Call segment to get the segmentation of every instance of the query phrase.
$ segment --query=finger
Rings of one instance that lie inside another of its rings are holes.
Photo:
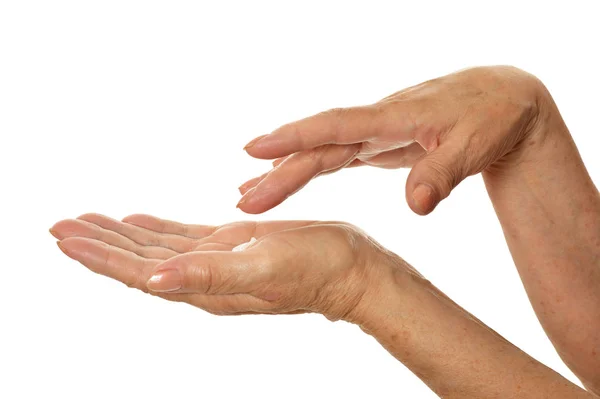
[[[389,169],[393,169],[409,167],[413,166],[416,161],[426,154],[426,152],[421,145],[415,142],[405,147],[395,149],[378,154],[372,157],[360,158],[359,159],[363,164],[380,168]]]
[[[249,312],[258,313],[268,311],[270,307],[267,302],[249,295],[204,295],[179,293],[175,294],[155,292],[149,291],[146,284],[154,267],[161,261],[142,258],[130,252],[110,246],[105,243],[96,240],[78,237],[71,237],[58,242],[59,248],[68,256],[78,261],[92,271],[119,281],[130,287],[154,294],[168,300],[189,303],[217,315],[233,314]]]
[[[147,292],[146,282],[153,267],[160,263],[161,261],[145,258],[124,249],[112,246],[100,241],[88,238],[78,237],[71,237],[63,240],[58,243],[60,249],[69,257],[80,262],[89,269],[94,272],[114,279],[122,282],[128,286]]]
[[[126,237],[113,231],[102,228],[95,224],[83,220],[75,219],[68,219],[57,222],[50,230],[53,236],[60,240],[70,237],[81,237],[95,239],[106,243],[106,244],[121,248],[146,258],[161,259],[167,259],[178,254],[178,253],[167,248],[154,246],[146,246],[140,245]]]
[[[270,134],[260,138],[248,144],[245,148],[249,155],[263,159],[272,159],[286,156],[298,152],[329,144],[353,144],[371,140],[376,137],[393,136],[395,141],[412,141],[415,127],[412,119],[410,105],[394,104],[394,108],[380,105],[375,105],[347,108],[334,109],[282,126]]]
[[[174,257],[158,265],[153,271],[147,282],[147,287],[154,292],[185,293],[194,293],[210,295],[239,294],[246,294],[258,288],[260,283],[266,281],[269,275],[269,269],[268,260],[261,251],[246,250],[238,252],[220,251],[192,252]]]
[[[242,195],[243,195],[251,189],[253,188],[265,178],[271,171],[267,172],[262,175],[249,180],[240,186],[238,189]],[[272,162],[273,169],[274,168],[275,168],[282,164],[288,157],[281,157]]]
[[[212,226],[191,224],[185,224],[169,220],[159,218],[154,216],[142,214],[134,214],[126,217],[122,220],[125,223],[143,228],[144,229],[163,234],[180,236],[195,239],[200,239],[210,235],[215,231],[216,227]]]
[[[261,181],[265,179],[267,175],[273,171],[271,169],[270,171],[258,177],[251,179],[246,182],[239,188],[240,194],[244,195],[249,191],[258,185]]]
[[[103,215],[91,213],[83,215],[77,218],[97,225],[105,229],[113,231],[124,236],[141,245],[148,246],[158,246],[170,249],[180,253],[186,252],[195,245],[195,241],[189,237],[171,234],[166,234],[154,231],[128,223],[121,222]]]
[[[254,187],[267,176],[270,172],[270,171],[266,173],[265,173],[260,176],[251,179],[244,183],[238,188],[239,192],[243,195],[252,188]]]
[[[304,151],[288,157],[283,163],[273,170],[255,187],[247,191],[238,204],[239,208],[245,212],[254,214],[263,212],[274,207],[282,202],[309,182],[313,178],[328,171],[336,170],[343,167],[352,161],[359,149],[360,144],[343,146],[331,145],[319,147],[310,151]]]
[[[210,236],[199,240],[196,249],[208,245],[221,244],[229,247],[229,251],[234,247],[247,242],[254,238],[261,238],[269,234],[311,225],[319,223],[314,221],[279,221],[257,222],[248,221],[246,222],[237,222],[228,224],[221,226]]]
[[[275,159],[272,163],[273,167],[276,167],[280,165],[287,157],[282,157]]]
[[[406,183],[406,199],[411,209],[419,215],[424,215],[433,211],[439,202],[446,198],[455,187],[463,180],[470,175],[479,172],[475,170],[471,170],[473,165],[469,165],[469,155],[466,149],[464,140],[456,139],[450,139],[441,144],[437,148],[420,159],[412,168]],[[460,137],[459,133],[452,137]]]
[[[416,142],[404,147],[384,152],[371,157],[366,157],[362,159],[356,159],[344,167],[371,166],[387,169],[394,169],[406,167],[410,167],[421,157],[426,153],[422,146]],[[253,188],[257,186],[260,182],[266,178],[271,171],[249,180],[239,187],[239,191],[243,195]],[[273,166],[277,167],[283,163],[288,157],[283,157],[273,161]]]
[[[249,180],[239,187],[239,190],[242,195],[244,195],[253,188],[255,187],[269,175],[272,171],[272,170],[260,176]],[[276,168],[284,162],[289,157],[293,156],[293,153],[291,156],[279,158],[273,162],[273,167]],[[347,164],[342,167],[349,167],[358,166],[358,162],[362,165],[368,165],[358,160],[354,160],[348,164]],[[319,174],[321,175],[328,174],[333,172],[338,169],[333,169]]]

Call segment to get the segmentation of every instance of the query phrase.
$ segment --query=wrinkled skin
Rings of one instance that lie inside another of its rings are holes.
[[[365,234],[349,224],[338,222],[292,221],[278,222],[240,222],[218,226],[185,225],[146,215],[131,215],[121,222],[99,214],[85,214],[76,219],[67,219],[57,223],[49,230],[58,239],[61,250],[93,271],[120,281],[131,287],[155,294],[169,300],[182,301],[216,314],[319,312],[331,319],[350,319],[373,278],[373,259],[382,254],[380,247]],[[181,277],[181,288],[174,291],[164,291],[156,284],[148,283],[152,275],[167,270],[177,270]],[[230,252],[236,246],[248,241],[254,236],[258,240],[242,252]]]
[[[464,179],[481,171],[488,192],[529,299],[543,327],[563,360],[591,392],[600,392],[599,357],[600,264],[597,256],[600,233],[600,196],[585,167],[568,130],[549,92],[537,78],[513,67],[481,67],[461,71],[400,91],[373,105],[332,110],[283,126],[270,134],[253,139],[244,149],[253,157],[273,160],[273,170],[242,185],[239,207],[247,213],[261,213],[277,205],[319,175],[350,167],[367,165],[385,168],[412,167],[406,183],[406,199],[413,212],[427,215]],[[145,215],[132,215],[120,222],[101,215],[87,214],[77,219],[59,221],[51,230],[65,253],[96,272],[168,300],[183,301],[216,314],[320,312],[332,320],[342,319],[358,324],[437,393],[444,398],[521,397],[591,397],[586,393],[508,342],[456,304],[391,251],[387,251],[354,226],[338,222],[239,222],[216,227],[180,224]],[[259,239],[242,252],[230,252],[234,247],[253,238]]]
[[[387,168],[412,167],[406,183],[406,195],[409,206],[418,214],[427,214],[465,178],[502,163],[504,158],[517,151],[529,139],[538,133],[539,104],[541,83],[533,76],[516,68],[500,66],[467,69],[399,91],[372,105],[334,109],[282,126],[270,134],[255,138],[245,148],[249,155],[262,159],[274,159],[273,169],[262,176],[252,179],[239,187],[243,196],[238,205],[246,213],[260,213],[272,208],[300,189],[315,177],[349,167],[366,165]]]

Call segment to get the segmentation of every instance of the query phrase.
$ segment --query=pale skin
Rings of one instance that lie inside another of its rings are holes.
[[[215,314],[317,312],[332,320],[342,319],[358,325],[424,381],[440,398],[592,398],[600,392],[600,198],[550,94],[537,78],[513,67],[489,67],[464,70],[400,91],[373,105],[328,111],[284,126],[246,145],[249,156],[275,160],[272,171],[239,187],[244,195],[237,206],[249,213],[261,213],[279,204],[318,175],[353,166],[412,167],[406,186],[407,204],[418,214],[428,214],[467,176],[482,173],[490,197],[503,228],[510,251],[537,316],[562,359],[581,380],[588,391],[579,388],[511,344],[445,296],[412,267],[357,228],[341,222],[282,221],[257,223],[243,222],[218,226],[186,225],[146,215],[132,215],[120,221],[92,213],[56,223],[51,230],[61,249],[93,271],[168,300],[183,301]],[[240,253],[230,250],[253,237],[259,240]]]

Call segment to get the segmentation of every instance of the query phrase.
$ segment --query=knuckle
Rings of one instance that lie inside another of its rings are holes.
[[[206,294],[211,294],[214,290],[216,285],[215,282],[215,274],[212,267],[208,266],[202,266],[200,267],[194,268],[194,271],[191,276],[190,286],[197,290],[201,293]]]
[[[335,255],[331,254],[331,259],[337,259],[343,262],[347,262],[356,259],[361,249],[360,246],[360,237],[364,234],[352,224],[345,222],[339,222],[328,222],[321,226],[323,232],[326,236],[326,241],[332,244],[330,248],[335,248]],[[345,254],[343,257],[339,257],[340,253]]]

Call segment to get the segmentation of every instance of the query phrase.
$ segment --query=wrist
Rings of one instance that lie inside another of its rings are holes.
[[[359,325],[362,330],[376,339],[383,347],[427,384],[434,392],[444,397],[503,397],[530,396],[541,393],[545,398],[552,394],[558,397],[583,393],[580,389],[562,381],[558,375],[528,356],[460,307],[398,257],[389,255],[383,262],[381,270],[386,271],[388,277],[381,280],[380,285],[366,292],[351,321]]]
[[[363,280],[361,296],[360,300],[344,320],[357,325],[366,332],[372,335],[376,335],[378,327],[382,324],[382,320],[394,313],[395,316],[402,314],[402,309],[398,309],[399,306],[412,306],[411,296],[415,291],[428,283],[419,273],[402,259],[393,253],[385,251],[377,254],[370,262],[369,271]]]
[[[574,156],[578,157],[578,153],[569,132],[549,91],[540,80],[533,76],[531,78],[532,114],[526,129],[520,140],[511,151],[485,169],[482,174],[487,184],[501,185],[506,184],[512,185],[515,179],[520,179],[529,174],[539,173],[539,169],[551,165],[557,157]]]

